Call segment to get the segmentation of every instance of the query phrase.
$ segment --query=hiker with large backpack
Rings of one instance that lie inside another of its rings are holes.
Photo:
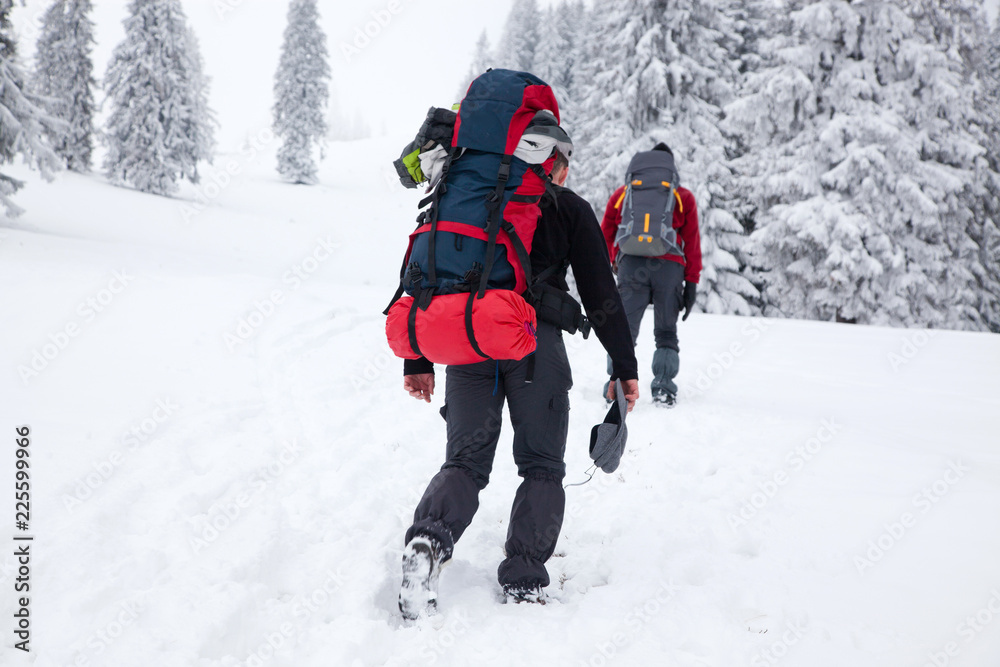
[[[436,607],[438,574],[478,510],[479,492],[487,486],[499,437],[504,403],[508,404],[513,428],[513,455],[522,481],[515,495],[498,579],[506,601],[545,603],[542,589],[550,583],[544,563],[553,555],[566,503],[562,484],[572,378],[562,333],[588,332],[590,324],[568,292],[565,277],[567,266],[573,267],[583,304],[594,320],[594,330],[612,359],[612,376],[621,379],[630,410],[639,393],[633,347],[598,222],[588,203],[558,184],[564,181],[573,145],[559,125],[559,109],[550,87],[532,74],[494,69],[474,80],[456,115],[433,108],[416,139],[396,163],[405,186],[427,182],[433,185],[404,259],[397,298],[387,311],[387,335],[393,351],[404,359],[404,389],[412,396],[429,402],[435,390],[434,362],[446,364],[445,406],[440,410],[448,425],[445,463],[428,485],[406,533],[399,606],[404,618],[413,619]]]
[[[651,391],[654,404],[673,408],[679,390],[674,380],[679,370],[679,349],[677,321],[681,308],[685,311],[682,320],[687,320],[695,303],[702,262],[697,210],[693,193],[679,185],[680,179],[671,149],[664,143],[658,143],[652,150],[637,153],[629,164],[625,184],[617,189],[609,199],[601,226],[611,259],[616,269],[619,288],[635,344],[646,307],[653,305],[655,350],[652,364],[653,376]],[[613,370],[609,360],[609,374]]]

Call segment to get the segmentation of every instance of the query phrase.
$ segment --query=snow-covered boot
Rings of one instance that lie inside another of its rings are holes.
[[[659,407],[672,408],[676,406],[676,394],[668,391],[653,391],[653,404]]]
[[[516,603],[546,604],[548,599],[543,591],[541,586],[536,584],[516,585],[510,585],[508,584],[503,586],[504,599],[505,603],[511,602]]]
[[[402,559],[403,578],[399,596],[399,608],[404,618],[410,620],[416,619],[423,613],[435,613],[437,606],[438,581],[442,560],[442,549],[440,543],[434,538],[423,535],[416,535],[405,547]]]

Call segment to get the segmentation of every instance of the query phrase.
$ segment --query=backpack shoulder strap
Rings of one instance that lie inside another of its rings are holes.
[[[570,263],[568,259],[564,259],[551,265],[535,276],[532,282],[532,286],[543,282],[557,273],[567,268]]]
[[[488,197],[489,214],[487,227],[488,241],[485,258],[486,264],[481,277],[477,298],[483,298],[487,289],[488,280],[494,264],[497,236],[501,227],[502,217],[501,211],[504,193],[510,174],[513,155],[505,154],[502,159],[499,168],[496,188]]]

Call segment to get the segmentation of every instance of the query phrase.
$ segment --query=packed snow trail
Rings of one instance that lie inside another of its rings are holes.
[[[443,386],[428,406],[401,391],[400,367],[385,343],[381,310],[391,295],[418,194],[400,191],[389,166],[399,140],[336,144],[339,161],[323,166],[318,187],[281,184],[269,156],[246,163],[231,184],[192,217],[184,207],[197,199],[190,188],[177,201],[110,187],[99,178],[62,173],[51,186],[33,182],[18,198],[28,214],[0,228],[0,307],[12,324],[0,330],[8,362],[0,383],[5,428],[31,424],[35,547],[32,575],[33,655],[27,658],[6,635],[0,657],[4,665],[422,665],[866,665],[925,665],[954,643],[953,665],[990,665],[1000,654],[1000,622],[992,622],[1000,544],[1000,454],[996,447],[1000,394],[1000,339],[989,335],[897,330],[693,314],[681,327],[680,404],[673,410],[655,409],[647,396],[653,337],[647,323],[638,347],[643,397],[629,419],[629,447],[617,472],[568,489],[565,526],[550,566],[550,605],[502,605],[495,577],[517,479],[507,423],[479,512],[440,577],[439,615],[406,625],[397,610],[403,535],[425,485],[440,466],[444,453]],[[603,418],[604,354],[597,341],[566,336],[574,377],[566,482],[585,480],[589,429]],[[23,380],[18,371],[70,324],[80,328],[38,373]],[[13,558],[0,556],[0,614],[13,614]]]

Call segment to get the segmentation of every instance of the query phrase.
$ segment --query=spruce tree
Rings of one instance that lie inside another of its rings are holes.
[[[208,99],[211,79],[204,72],[204,64],[197,36],[189,26],[186,32],[187,42],[185,52],[188,59],[187,65],[192,83],[192,112],[190,116],[190,126],[188,131],[194,140],[197,151],[196,157],[194,182],[198,182],[197,161],[205,160],[211,164],[216,145],[214,133],[217,123],[214,113],[209,106]]]
[[[49,136],[55,151],[63,160],[67,168],[79,172],[90,171],[93,146],[94,83],[91,51],[94,43],[92,22],[89,17],[93,6],[90,0],[55,0],[43,16],[41,33],[36,46],[34,86],[42,98],[47,112],[64,124]]]
[[[539,41],[536,47],[534,59],[534,73],[551,86],[561,103],[567,96],[572,79],[573,56],[572,49],[573,32],[569,7],[565,3],[545,9],[537,32]]]
[[[978,101],[983,89],[982,68],[978,62],[987,34],[986,21],[979,2],[972,0],[952,0],[943,3],[936,0],[910,0],[907,9],[928,54],[916,66],[918,81],[912,85],[914,109],[907,116],[924,141],[924,165],[931,165],[945,177],[958,180],[955,184],[932,182],[924,186],[936,199],[946,249],[950,251],[939,288],[942,298],[943,327],[979,330],[987,326],[981,312],[984,282],[990,270],[980,252],[984,226],[990,213],[983,200],[996,198],[995,172],[990,176],[987,135],[989,122]]]
[[[457,92],[457,100],[461,100],[465,96],[472,81],[492,67],[494,58],[491,50],[487,33],[484,28],[477,41],[473,58],[468,72],[462,81]]]
[[[751,247],[766,271],[766,299],[773,312],[789,316],[909,326],[958,326],[975,328],[967,258],[974,247],[964,230],[972,213],[965,192],[975,180],[975,159],[983,152],[970,127],[975,85],[962,71],[962,45],[951,40],[946,46],[930,36],[948,23],[921,15],[920,2],[824,0],[816,3],[786,2],[780,33],[763,46],[771,60],[749,78],[742,98],[728,107],[728,123],[739,128],[750,151],[739,160],[745,184],[741,192],[753,193],[759,212]]]
[[[580,125],[578,130],[580,166],[577,184],[598,210],[603,210],[608,197],[624,180],[628,162],[636,152],[651,149],[656,142],[665,141],[674,151],[682,185],[692,191],[698,204],[704,266],[698,301],[709,312],[752,314],[751,300],[757,297],[757,290],[742,273],[743,228],[731,210],[734,179],[727,162],[733,139],[719,130],[723,106],[734,97],[737,68],[735,31],[719,3],[694,0],[597,0],[591,13],[592,46],[578,69],[584,81],[579,88]]]
[[[16,44],[10,20],[12,0],[0,0],[0,165],[11,163],[18,155],[31,166],[39,170],[45,179],[51,179],[51,172],[59,168],[59,159],[45,141],[45,132],[54,129],[57,123],[47,116],[35,96],[25,90],[25,75],[17,59]],[[13,203],[11,196],[22,187],[25,183],[0,172],[0,205],[7,216],[15,217],[24,211]]]
[[[315,146],[319,145],[321,153],[327,129],[324,113],[329,97],[328,81],[330,77],[325,36],[318,24],[318,13],[315,0],[291,0],[279,65],[275,78],[274,134],[284,140],[278,151],[278,171],[288,180],[295,183],[309,184],[317,182],[317,168],[313,153]]]
[[[987,150],[984,161],[986,167],[979,170],[980,197],[976,218],[982,222],[977,240],[982,270],[977,277],[982,284],[979,310],[989,330],[1000,334],[1000,19],[998,19],[988,37],[984,51],[984,89],[979,97],[980,109],[983,120],[981,132]]]
[[[198,161],[210,158],[212,148],[211,123],[205,103],[205,80],[200,71],[200,57],[178,0],[131,0],[125,22],[125,38],[115,49],[104,81],[111,107],[104,137],[108,149],[104,165],[113,182],[129,185],[143,192],[168,195],[176,191],[178,180],[182,178],[198,183]]]
[[[513,5],[497,48],[496,56],[497,66],[512,70],[534,72],[535,63],[535,52],[538,47],[541,34],[539,28],[541,17],[536,0],[514,0]]]

